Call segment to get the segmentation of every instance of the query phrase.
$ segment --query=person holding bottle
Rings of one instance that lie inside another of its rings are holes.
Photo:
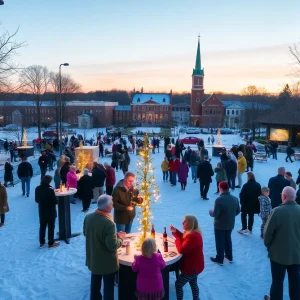
[[[201,231],[198,225],[198,222],[196,217],[192,215],[186,215],[182,223],[184,231],[183,233],[171,225],[170,224],[170,229],[172,233],[175,238],[175,243],[177,250],[182,256],[179,264],[179,268],[181,273],[175,283],[176,290],[177,300],[181,300],[184,299],[183,294],[183,287],[186,283],[190,284],[192,291],[193,299],[199,299],[199,288],[197,282],[197,277],[204,269],[203,241]]]
[[[154,238],[146,238],[142,244],[141,251],[142,249],[142,255],[134,255],[134,261],[132,265],[132,269],[134,272],[138,272],[136,286],[136,295],[138,300],[150,299],[155,300],[161,300],[164,296],[164,291],[163,280],[161,270],[163,270],[166,265],[160,253],[157,253],[157,246]]]

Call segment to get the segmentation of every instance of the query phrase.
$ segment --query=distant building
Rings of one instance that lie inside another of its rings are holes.
[[[215,128],[223,126],[224,114],[224,105],[216,95],[212,95],[205,99],[204,90],[204,70],[201,65],[200,39],[199,37],[198,42],[196,60],[195,67],[192,74],[192,85],[190,105],[190,121],[191,125],[198,127],[213,127]]]
[[[124,106],[119,105],[114,107],[114,125],[120,126],[124,126],[132,123],[131,116],[131,106],[129,105],[122,105]]]
[[[254,114],[253,119],[256,118],[258,113],[260,114],[265,111],[271,109],[270,105],[261,104],[256,102],[252,102],[232,101],[222,101],[225,107],[224,127],[240,129],[239,128],[245,127],[245,123],[247,118],[247,113],[250,114]]]
[[[176,104],[172,105],[172,123],[176,125],[189,125],[190,119],[190,105],[189,105],[185,103],[178,103],[180,104]]]

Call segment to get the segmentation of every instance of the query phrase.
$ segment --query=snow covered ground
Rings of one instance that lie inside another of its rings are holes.
[[[89,299],[90,273],[85,265],[85,239],[83,235],[72,239],[69,246],[62,242],[60,247],[51,250],[38,248],[39,244],[38,235],[39,226],[37,205],[34,200],[34,189],[39,183],[39,175],[31,181],[31,194],[29,198],[22,197],[20,184],[7,188],[10,211],[6,215],[5,227],[0,228],[0,300],[44,299],[61,300],[80,300]],[[161,197],[161,203],[155,204],[153,212],[156,231],[161,233],[164,226],[173,225],[181,229],[182,218],[186,214],[193,214],[197,216],[203,233],[204,243],[205,269],[198,279],[201,300],[250,300],[263,299],[263,294],[268,294],[271,281],[270,268],[267,252],[260,237],[260,218],[256,216],[252,235],[241,235],[236,232],[242,227],[239,215],[236,219],[236,225],[232,234],[233,246],[234,264],[225,263],[223,267],[212,263],[208,257],[216,255],[213,226],[213,219],[208,215],[208,210],[213,208],[216,188],[215,180],[212,184],[208,196],[210,200],[206,201],[201,200],[199,190],[199,183],[193,183],[190,175],[186,191],[181,191],[179,185],[172,187],[167,183],[163,183],[160,165],[163,159],[163,145],[161,145],[160,154],[154,154],[154,160],[156,181],[160,185]],[[278,166],[285,166],[296,178],[300,163],[285,163],[284,154],[278,153],[278,160],[268,159],[268,163],[255,163],[254,170],[257,180],[262,186],[267,185],[269,177],[276,175]],[[85,214],[81,212],[81,202],[71,206],[72,232],[82,232],[82,226]],[[222,137],[222,144],[229,146],[243,142],[238,136],[227,135]],[[170,284],[170,299],[176,299],[174,286],[175,276],[171,273]],[[135,171],[137,156],[131,154],[131,163],[128,170]],[[189,284],[184,289],[184,299],[192,299]],[[218,158],[212,157],[213,168],[217,165]],[[284,299],[288,299],[288,290],[286,281]],[[100,160],[101,163],[112,160],[108,157]],[[135,219],[133,226],[133,232],[138,227]],[[122,178],[122,174],[118,171],[117,176],[118,180]],[[238,188],[233,194],[238,196]],[[203,134],[206,142],[208,136]]]

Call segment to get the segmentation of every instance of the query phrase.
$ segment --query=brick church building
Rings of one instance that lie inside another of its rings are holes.
[[[223,127],[224,121],[224,106],[220,99],[215,95],[213,94],[205,98],[204,89],[204,70],[201,64],[200,39],[198,37],[198,44],[196,58],[195,67],[192,74],[192,84],[190,104],[190,122],[192,126],[199,127]]]

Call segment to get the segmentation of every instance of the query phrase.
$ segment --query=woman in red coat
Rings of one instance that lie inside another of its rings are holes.
[[[203,242],[201,232],[196,217],[191,215],[186,215],[184,218],[182,225],[183,225],[184,233],[181,232],[177,229],[170,225],[170,229],[173,235],[176,239],[175,242],[177,250],[182,256],[179,266],[181,273],[179,277],[175,283],[176,290],[177,300],[183,300],[183,287],[186,283],[190,284],[192,291],[193,299],[199,299],[199,288],[197,282],[197,278],[199,274],[204,270]]]

